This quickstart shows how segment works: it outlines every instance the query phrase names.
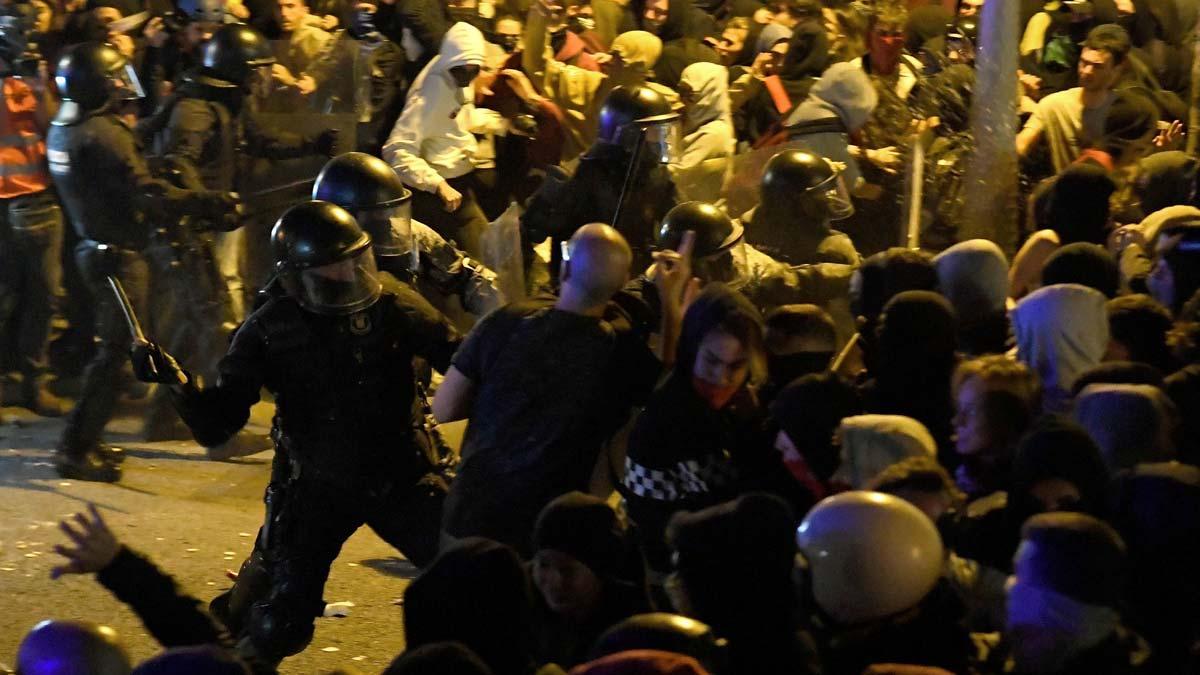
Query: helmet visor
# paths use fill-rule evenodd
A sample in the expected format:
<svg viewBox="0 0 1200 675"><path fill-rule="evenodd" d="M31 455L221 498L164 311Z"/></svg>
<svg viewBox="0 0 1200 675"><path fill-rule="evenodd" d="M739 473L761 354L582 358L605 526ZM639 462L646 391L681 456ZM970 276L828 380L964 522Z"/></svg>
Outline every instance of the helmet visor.
<svg viewBox="0 0 1200 675"><path fill-rule="evenodd" d="M836 171L834 175L809 190L824 200L829 213L830 220L840 220L848 218L854 214L855 210L841 171Z"/></svg>
<svg viewBox="0 0 1200 675"><path fill-rule="evenodd" d="M127 62L122 66L113 71L110 76L114 89L114 95L117 100L128 101L141 99L145 98L145 93L133 65Z"/></svg>
<svg viewBox="0 0 1200 675"><path fill-rule="evenodd" d="M678 162L681 151L681 137L680 120L677 116L673 118L656 122L645 128L643 138L651 157L657 158L660 163L669 164Z"/></svg>
<svg viewBox="0 0 1200 675"><path fill-rule="evenodd" d="M360 311L370 306L379 298L382 288L371 247L367 245L352 257L322 266L305 269L300 272L299 302L308 309L319 314L345 315Z"/></svg>
<svg viewBox="0 0 1200 675"><path fill-rule="evenodd" d="M355 218L362 228L370 235L375 253L381 256L398 256L407 255L411 248L411 200L405 201L390 207L360 210L354 213Z"/></svg>

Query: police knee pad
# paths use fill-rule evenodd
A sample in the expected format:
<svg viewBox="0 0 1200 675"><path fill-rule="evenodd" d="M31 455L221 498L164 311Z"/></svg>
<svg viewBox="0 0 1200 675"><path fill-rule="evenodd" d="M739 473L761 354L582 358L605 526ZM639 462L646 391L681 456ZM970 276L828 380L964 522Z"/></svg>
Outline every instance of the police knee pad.
<svg viewBox="0 0 1200 675"><path fill-rule="evenodd" d="M270 601L258 602L251 608L248 628L249 636L258 652L277 658L281 658L294 655L304 650L312 640L314 633L314 617L291 607Z"/></svg>

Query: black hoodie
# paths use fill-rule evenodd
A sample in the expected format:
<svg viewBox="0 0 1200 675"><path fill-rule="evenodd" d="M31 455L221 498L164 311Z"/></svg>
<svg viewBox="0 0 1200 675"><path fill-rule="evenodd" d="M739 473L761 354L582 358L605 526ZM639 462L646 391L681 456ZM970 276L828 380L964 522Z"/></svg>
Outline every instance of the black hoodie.
<svg viewBox="0 0 1200 675"><path fill-rule="evenodd" d="M683 71L689 65L699 62L720 63L719 55L702 41L706 38L719 36L719 32L713 18L695 7L690 0L670 0L667 20L656 30L647 27L644 20L645 0L634 0L629 4L640 29L655 33L663 42L663 52L654 67L655 82L676 89Z"/></svg>

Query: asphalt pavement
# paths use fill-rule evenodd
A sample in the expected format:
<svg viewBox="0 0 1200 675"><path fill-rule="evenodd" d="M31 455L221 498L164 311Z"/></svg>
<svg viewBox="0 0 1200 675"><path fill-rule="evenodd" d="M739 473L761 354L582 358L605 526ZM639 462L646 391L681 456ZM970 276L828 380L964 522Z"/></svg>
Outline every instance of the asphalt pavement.
<svg viewBox="0 0 1200 675"><path fill-rule="evenodd" d="M135 616L90 577L74 576L52 581L48 573L59 559L52 547L66 540L56 523L94 501L121 542L147 555L176 579L183 589L205 602L231 585L226 570L236 570L249 551L263 516L262 494L269 475L271 451L227 462L211 462L194 442L146 443L135 440L141 424L130 414L109 425L111 442L127 451L123 480L116 485L58 479L50 463L51 451L63 427L62 420L39 418L21 409L5 408L0 433L0 667L14 664L18 644L27 630L44 618L86 619L110 625L119 633L135 660L149 657L159 650ZM416 570L366 527L348 540L334 565L324 595L328 603L354 603L344 618L318 618L314 640L306 651L283 662L281 673L319 673L349 666L365 673L379 672L404 647L401 594ZM256 406L249 429L265 435L270 418L270 405Z"/></svg>

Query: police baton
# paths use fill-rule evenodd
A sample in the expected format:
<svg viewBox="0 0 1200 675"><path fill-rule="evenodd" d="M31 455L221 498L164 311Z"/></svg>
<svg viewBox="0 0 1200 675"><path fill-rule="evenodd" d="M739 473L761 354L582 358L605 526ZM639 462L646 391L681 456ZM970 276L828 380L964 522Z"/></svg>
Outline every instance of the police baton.
<svg viewBox="0 0 1200 675"><path fill-rule="evenodd" d="M111 274L105 277L116 298L123 315L132 340L135 345L145 345L150 343L145 336L144 332L120 280Z"/></svg>
<svg viewBox="0 0 1200 675"><path fill-rule="evenodd" d="M134 347L149 347L152 343L147 339L137 316L119 279L113 275L107 275L106 280L116 299L126 323ZM179 385L186 384L188 379L180 372L176 372ZM148 361L148 367L153 371L157 371L152 357Z"/></svg>

